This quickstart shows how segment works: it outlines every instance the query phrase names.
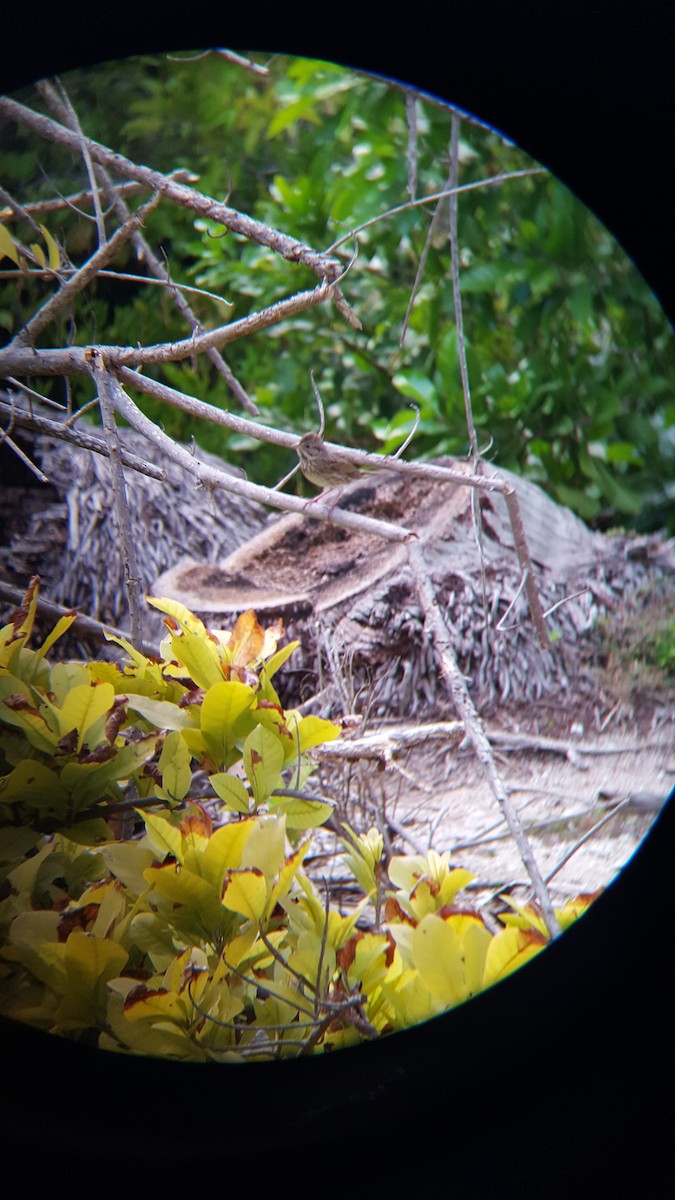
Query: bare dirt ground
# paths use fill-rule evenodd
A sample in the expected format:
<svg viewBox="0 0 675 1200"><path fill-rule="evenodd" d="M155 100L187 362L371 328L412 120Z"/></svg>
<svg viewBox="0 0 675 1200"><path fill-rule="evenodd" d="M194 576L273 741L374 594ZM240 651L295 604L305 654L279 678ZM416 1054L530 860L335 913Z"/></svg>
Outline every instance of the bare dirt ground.
<svg viewBox="0 0 675 1200"><path fill-rule="evenodd" d="M675 722L666 709L600 731L583 728L570 711L557 709L554 736L538 732L530 715L503 721L486 721L504 780L556 905L571 897L607 887L639 846L675 784ZM520 901L530 898L529 878L472 748L460 742L459 746L437 738L394 757L384 768L372 761L322 771L325 790L337 800L339 816L360 832L374 825L386 831L385 847L392 853L451 852L451 864L471 871L477 877L469 890L479 906L507 891ZM308 867L316 882L324 882L347 909L360 896L347 885L347 873L338 854L339 841L328 829L316 832ZM380 733L395 737L396 727L383 726Z"/></svg>

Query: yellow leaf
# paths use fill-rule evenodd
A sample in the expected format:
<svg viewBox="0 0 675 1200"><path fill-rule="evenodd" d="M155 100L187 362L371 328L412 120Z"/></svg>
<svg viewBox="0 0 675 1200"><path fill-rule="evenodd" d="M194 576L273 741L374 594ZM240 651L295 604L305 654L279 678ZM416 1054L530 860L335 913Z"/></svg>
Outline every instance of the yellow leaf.
<svg viewBox="0 0 675 1200"><path fill-rule="evenodd" d="M260 655L264 645L265 637L262 627L258 623L255 612L250 608L237 619L227 646L228 654L233 665L240 666L248 666L255 662Z"/></svg>
<svg viewBox="0 0 675 1200"><path fill-rule="evenodd" d="M4 224L0 223L0 260L4 257L9 257L18 267L19 263L19 255L15 243Z"/></svg>
<svg viewBox="0 0 675 1200"><path fill-rule="evenodd" d="M177 861L182 862L184 848L182 836L179 829L166 818L147 812L137 810L142 818L146 828L146 836L144 840L152 849L158 857L165 858L170 853Z"/></svg>
<svg viewBox="0 0 675 1200"><path fill-rule="evenodd" d="M207 690L215 684L223 681L223 672L216 644L208 640L208 635L189 632L179 636L172 636L171 641L172 653L179 662L183 664L187 673L197 686Z"/></svg>
<svg viewBox="0 0 675 1200"><path fill-rule="evenodd" d="M218 828L211 836L203 852L202 859L202 874L211 882L218 894L222 892L223 881L227 870L240 867L244 845L257 823L251 820L231 822Z"/></svg>
<svg viewBox="0 0 675 1200"><path fill-rule="evenodd" d="M242 851L241 862L242 867L250 866L260 869L271 883L283 866L285 859L285 839L286 817L269 814L250 823L251 828Z"/></svg>
<svg viewBox="0 0 675 1200"><path fill-rule="evenodd" d="M81 750L87 734L94 724L111 709L115 698L114 687L109 683L103 682L92 686L80 685L67 692L62 708L58 712L59 728L62 736L75 729L78 733L77 750Z"/></svg>
<svg viewBox="0 0 675 1200"><path fill-rule="evenodd" d="M483 988L491 986L525 964L547 945L547 938L533 930L526 931L511 927L502 930L492 938L487 953L483 981Z"/></svg>
<svg viewBox="0 0 675 1200"><path fill-rule="evenodd" d="M213 904L215 896L214 888L207 880L184 868L177 868L173 863L158 868L150 867L143 872L145 880L163 896L173 903L193 908L199 909Z"/></svg>
<svg viewBox="0 0 675 1200"><path fill-rule="evenodd" d="M311 748L337 738L340 734L340 727L332 722L316 716L309 716L301 719L297 726L297 737L294 737L294 745L290 756L299 751L301 755ZM294 727L289 721L289 728Z"/></svg>
<svg viewBox="0 0 675 1200"><path fill-rule="evenodd" d="M70 934L65 945L53 946L45 943L40 949L53 955L54 949L63 953L59 955L64 970L59 987L63 997L54 1018L56 1027L61 1030L72 1030L96 1024L103 1016L107 999L105 983L119 974L127 961L129 954L120 946L111 940L86 934L81 930L75 930Z"/></svg>
<svg viewBox="0 0 675 1200"><path fill-rule="evenodd" d="M42 233L48 249L48 260L50 268L54 270L58 269L60 262L60 250L46 226L40 223L39 227Z"/></svg>
<svg viewBox="0 0 675 1200"><path fill-rule="evenodd" d="M31 243L30 248L40 267L45 268L46 264L46 258L42 247L36 243Z"/></svg>
<svg viewBox="0 0 675 1200"><path fill-rule="evenodd" d="M207 747L217 766L223 765L240 735L242 719L249 711L255 700L255 692L251 687L238 681L223 681L221 676L220 680L208 688L201 706L200 720L201 732Z"/></svg>
<svg viewBox="0 0 675 1200"><path fill-rule="evenodd" d="M468 991L466 986L460 939L452 927L434 912L424 917L414 931L412 937L413 961L431 995L448 1007L460 1003L468 997Z"/></svg>
<svg viewBox="0 0 675 1200"><path fill-rule="evenodd" d="M222 901L223 905L227 908L257 922L261 919L266 908L267 894L267 884L262 871L255 867L251 867L226 872Z"/></svg>
<svg viewBox="0 0 675 1200"><path fill-rule="evenodd" d="M286 895L292 882L301 866L311 844L311 834L297 849L292 855L286 858L277 880L270 893L266 912L271 913L280 898Z"/></svg>
<svg viewBox="0 0 675 1200"><path fill-rule="evenodd" d="M39 660L46 655L55 643L71 626L76 619L77 613L73 612L61 617L58 621L49 635L44 640L41 646L36 652L36 656Z"/></svg>

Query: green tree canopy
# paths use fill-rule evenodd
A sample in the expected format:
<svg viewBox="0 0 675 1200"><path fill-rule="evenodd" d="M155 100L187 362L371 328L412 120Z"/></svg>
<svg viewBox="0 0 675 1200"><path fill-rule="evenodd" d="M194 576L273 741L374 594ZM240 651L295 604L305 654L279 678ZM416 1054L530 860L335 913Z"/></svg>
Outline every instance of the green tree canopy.
<svg viewBox="0 0 675 1200"><path fill-rule="evenodd" d="M338 253L347 268L358 244L358 254L340 286L363 328L350 328L333 305L320 305L227 347L227 362L268 423L302 434L318 423L308 375L312 368L326 406L327 437L369 449L394 450L412 426L411 400L421 409L420 425L409 456L463 455L469 452L453 298L447 200L410 208L405 202L440 192L447 186L452 111L421 94L412 102L400 85L314 60L255 56L268 73L259 75L213 52L205 56L139 58L70 74L63 80L85 135L138 162L168 173L181 168L199 177L199 190L322 252L345 236ZM669 325L651 292L610 234L565 187L543 170L475 187L459 196L458 245L468 373L478 440L492 463L526 474L597 527L675 528L672 503L675 451L674 351ZM143 235L164 256L173 280L215 293L234 305L228 310L206 295L188 296L202 330L236 320L317 283L310 270L164 200L146 218ZM100 276L69 311L40 333L37 345L148 344L186 337L186 328L166 289ZM88 188L83 158L3 121L2 185L21 206ZM201 445L241 462L252 480L272 484L294 463L294 456L215 427L195 426L186 415L145 399L145 411L181 440L195 433ZM459 182L463 187L537 166L498 132L463 118L459 146ZM208 357L147 368L149 375L218 406L235 408L232 393ZM50 290L41 276L1 277L14 263L6 256L0 266L0 323L11 340ZM89 206L36 216L77 266L96 249L96 229ZM35 242L35 234L3 209L4 227L16 238ZM128 242L112 268L143 275ZM78 405L92 398L89 379L75 378L71 401ZM45 108L31 88L17 97L32 108ZM62 384L49 380L42 390L62 400Z"/></svg>

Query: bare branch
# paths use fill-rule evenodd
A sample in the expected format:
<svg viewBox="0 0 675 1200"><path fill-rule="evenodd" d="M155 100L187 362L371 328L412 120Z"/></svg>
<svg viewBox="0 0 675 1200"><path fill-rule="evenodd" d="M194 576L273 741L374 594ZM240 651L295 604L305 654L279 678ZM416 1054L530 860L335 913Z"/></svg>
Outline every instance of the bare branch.
<svg viewBox="0 0 675 1200"><path fill-rule="evenodd" d="M174 442L142 414L118 384L113 380L116 409L130 425L156 445L171 459L180 465L207 487L218 488L237 493L274 508L305 514L306 501L292 495L281 495L273 490L253 484L206 465ZM311 516L324 520L331 520L336 524L360 530L389 541L404 542L415 536L410 530L345 510L336 509L327 504L313 502Z"/></svg>
<svg viewBox="0 0 675 1200"><path fill-rule="evenodd" d="M539 902L549 935L553 940L561 931L551 900L528 841L523 832L520 820L497 769L492 749L459 668L449 634L444 624L421 546L416 541L408 544L408 556L423 612L427 634L434 644L443 676L457 712L464 724L487 780L510 830Z"/></svg>
<svg viewBox="0 0 675 1200"><path fill-rule="evenodd" d="M67 442L80 448L109 457L109 450L106 442L89 433L74 429L65 423L52 421L22 409L14 409L14 426L25 428ZM123 465L160 481L166 480L166 471L122 448L121 459ZM11 414L11 405L0 402L0 415Z"/></svg>
<svg viewBox="0 0 675 1200"><path fill-rule="evenodd" d="M79 292L83 290L96 275L102 266L109 262L129 239L136 228L143 223L146 215L159 201L160 197L157 193L151 200L137 210L91 257L37 312L5 349L4 353L11 356L12 351L34 341L39 334ZM18 368L14 374L31 374Z"/></svg>
<svg viewBox="0 0 675 1200"><path fill-rule="evenodd" d="M525 176L548 173L545 168L531 168L518 171L505 173L459 186L455 189L447 189L392 208L372 218L343 235L325 251L326 255L333 254L337 248L353 238L359 233L381 221L408 210L441 200L450 195L455 191L459 194L489 186L493 186L509 180ZM0 115L2 115L2 109L0 100Z"/></svg>
<svg viewBox="0 0 675 1200"><path fill-rule="evenodd" d="M332 281L341 273L341 264L326 253L318 253L310 247L177 181L163 173L137 164L87 137L85 141L92 160L122 176L146 184L152 191L158 191L176 203L257 243L268 247L291 262L309 267L321 280ZM45 139L65 146L77 152L81 152L81 141L72 131L8 97L0 97L0 115L19 123Z"/></svg>
<svg viewBox="0 0 675 1200"><path fill-rule="evenodd" d="M168 361L181 361L213 346L222 346L243 337L270 327L331 297L331 285L323 284L311 291L299 293L239 320L181 341L142 348L111 346L101 346L108 364L113 367L135 367ZM31 376L85 374L87 370L84 348L75 346L64 349L37 350L23 346L15 341L0 352L0 377L10 374Z"/></svg>
<svg viewBox="0 0 675 1200"><path fill-rule="evenodd" d="M131 641L137 645L143 640L143 604L141 596L141 584L132 529L121 455L121 448L115 420L115 391L120 390L116 380L109 375L102 357L97 352L91 352L89 359L91 374L97 389L104 431L107 437L112 473L112 488L116 522L121 545L124 568L125 586L129 607L131 630Z"/></svg>
<svg viewBox="0 0 675 1200"><path fill-rule="evenodd" d="M78 612L73 625L73 631L80 636L101 643L107 642L107 634L120 638L127 638L127 633L115 627L103 624L95 619ZM38 612L55 620L74 612L39 596L37 602ZM21 604L24 598L24 591L0 580L0 596L12 603ZM155 656L158 648L143 640L136 648L148 656ZM159 803L155 797L151 803ZM129 806L125 804L119 808L125 808ZM110 810L106 804L106 812Z"/></svg>

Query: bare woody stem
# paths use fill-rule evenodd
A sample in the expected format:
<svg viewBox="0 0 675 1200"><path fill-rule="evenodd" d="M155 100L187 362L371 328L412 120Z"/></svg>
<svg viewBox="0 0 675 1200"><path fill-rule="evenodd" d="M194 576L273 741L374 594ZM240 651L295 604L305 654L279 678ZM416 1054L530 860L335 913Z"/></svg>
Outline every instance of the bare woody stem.
<svg viewBox="0 0 675 1200"><path fill-rule="evenodd" d="M140 207L90 258L35 314L6 348L6 353L10 356L14 350L34 342L38 335L97 274L102 267L112 260L121 248L131 237L133 233L143 222L147 214L159 201L160 197L157 193L148 203Z"/></svg>
<svg viewBox="0 0 675 1200"><path fill-rule="evenodd" d="M121 544L126 589L129 606L132 643L139 646L143 639L143 607L139 572L126 490L119 437L115 421L115 389L120 390L113 377L109 375L100 354L92 350L89 358L91 374L97 389L103 425L108 444L112 473L112 485L116 522Z"/></svg>
<svg viewBox="0 0 675 1200"><path fill-rule="evenodd" d="M324 284L310 291L298 293L267 308L205 333L173 343L167 343L145 348L102 346L107 363L115 368L123 366L136 367L170 361L181 361L213 346L223 346L242 337L258 332L332 297L332 285ZM0 377L14 375L34 377L41 375L74 375L87 373L86 352L81 346L64 349L37 350L14 343L0 352ZM54 299L61 297L63 289Z"/></svg>
<svg viewBox="0 0 675 1200"><path fill-rule="evenodd" d="M0 415L6 416L12 419L15 426L26 428L67 442L80 448L109 457L110 453L107 443L90 433L72 428L63 422L52 421L0 401ZM160 481L166 480L165 470L122 448L120 457L123 465Z"/></svg>
<svg viewBox="0 0 675 1200"><path fill-rule="evenodd" d="M305 265L322 280L333 281L342 273L342 265L328 254L317 252L305 244L223 204L195 190L156 170L137 164L89 138L83 139L62 125L8 97L1 97L0 102L0 116L20 124L46 140L60 144L81 155L85 145L92 160L118 175L146 185L153 191L158 191L171 200L258 244L266 246L291 262Z"/></svg>
<svg viewBox="0 0 675 1200"><path fill-rule="evenodd" d="M271 489L256 485L205 464L171 439L141 412L122 389L113 375L109 374L116 411L134 428L170 458L198 480L201 485L213 489L221 488L275 508L304 514L306 502L299 497L281 494ZM328 504L312 502L312 517L363 531L388 541L404 542L415 536L411 531L405 528L345 510L336 509ZM95 353L101 354L100 348Z"/></svg>
<svg viewBox="0 0 675 1200"><path fill-rule="evenodd" d="M445 682L457 712L463 722L491 789L498 803L531 881L550 937L556 938L561 931L550 897L515 808L512 804L496 766L491 747L458 665L448 632L442 617L422 548L416 541L408 544L408 557L424 616L426 632L433 642Z"/></svg>
<svg viewBox="0 0 675 1200"><path fill-rule="evenodd" d="M136 228L131 239L139 260L145 263L149 271L156 279L170 288L174 305L191 330L197 329L199 325L197 318L187 301L171 282L168 270L158 258L140 230ZM98 198L97 184L99 180L107 201L113 208L124 226L130 217L130 211L121 194L120 189L115 187L108 171L101 165L93 167L89 153L84 146L92 190L92 198L100 228L103 228L103 216ZM77 117L61 84L59 96L50 83L42 81L38 89L62 123L83 136ZM244 409L254 416L259 412L216 347L209 347L206 353L226 382Z"/></svg>

